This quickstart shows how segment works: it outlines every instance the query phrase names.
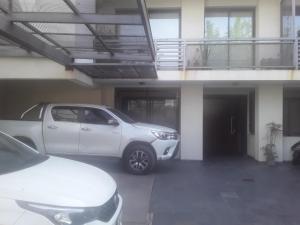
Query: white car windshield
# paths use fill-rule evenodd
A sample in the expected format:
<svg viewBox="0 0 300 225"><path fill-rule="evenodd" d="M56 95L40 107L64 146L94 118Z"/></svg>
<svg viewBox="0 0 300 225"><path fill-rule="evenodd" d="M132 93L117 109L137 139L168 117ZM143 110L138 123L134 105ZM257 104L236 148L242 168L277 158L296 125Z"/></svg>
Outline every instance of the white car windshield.
<svg viewBox="0 0 300 225"><path fill-rule="evenodd" d="M40 163L49 158L34 151L28 147L20 143L14 139L0 132L0 175L17 171L23 169L27 168Z"/></svg>

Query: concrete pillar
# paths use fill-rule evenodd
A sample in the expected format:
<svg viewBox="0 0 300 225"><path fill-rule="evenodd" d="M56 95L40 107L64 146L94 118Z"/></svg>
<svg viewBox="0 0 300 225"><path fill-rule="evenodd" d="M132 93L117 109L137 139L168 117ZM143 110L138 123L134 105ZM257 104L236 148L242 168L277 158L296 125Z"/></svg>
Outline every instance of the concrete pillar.
<svg viewBox="0 0 300 225"><path fill-rule="evenodd" d="M256 36L260 38L276 38L280 37L281 18L280 15L280 0L259 0L258 2L256 14Z"/></svg>
<svg viewBox="0 0 300 225"><path fill-rule="evenodd" d="M186 160L203 160L203 85L192 85L184 84L181 88L181 159Z"/></svg>
<svg viewBox="0 0 300 225"><path fill-rule="evenodd" d="M185 39L200 39L204 37L204 17L205 1L203 0L182 0L182 38Z"/></svg>
<svg viewBox="0 0 300 225"><path fill-rule="evenodd" d="M272 122L283 125L283 85L259 85L256 90L256 102L255 104L256 108L256 112L255 147L256 145L255 154L255 159L259 161L265 161L264 150L263 152L262 147L266 145L268 141L267 138L267 132L266 125ZM283 161L283 139L282 134L277 138L276 145L276 149L278 157L278 161Z"/></svg>
<svg viewBox="0 0 300 225"><path fill-rule="evenodd" d="M101 104L104 105L112 107L116 106L115 105L115 91L114 87L108 86L105 86L101 87Z"/></svg>

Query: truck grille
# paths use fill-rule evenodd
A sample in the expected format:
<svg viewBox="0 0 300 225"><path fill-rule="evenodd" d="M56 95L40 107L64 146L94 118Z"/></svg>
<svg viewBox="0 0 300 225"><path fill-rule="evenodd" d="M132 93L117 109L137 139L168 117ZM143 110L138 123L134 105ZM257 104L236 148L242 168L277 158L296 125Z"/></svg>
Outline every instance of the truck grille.
<svg viewBox="0 0 300 225"><path fill-rule="evenodd" d="M110 199L110 200L103 205L99 207L98 208L98 213L97 211L98 219L99 220L105 222L111 221L110 220L113 216L117 209L119 204L119 197L117 191Z"/></svg>

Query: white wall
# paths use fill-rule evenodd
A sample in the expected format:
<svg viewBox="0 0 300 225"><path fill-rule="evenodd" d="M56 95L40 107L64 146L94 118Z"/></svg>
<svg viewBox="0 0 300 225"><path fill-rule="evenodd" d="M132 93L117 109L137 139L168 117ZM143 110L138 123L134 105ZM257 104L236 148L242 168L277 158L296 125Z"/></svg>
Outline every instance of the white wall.
<svg viewBox="0 0 300 225"><path fill-rule="evenodd" d="M186 160L203 160L203 86L199 85L183 84L181 90L181 159Z"/></svg>
<svg viewBox="0 0 300 225"><path fill-rule="evenodd" d="M256 28L257 37L262 38L280 37L280 28L281 24L280 13L280 0L259 0L258 2L256 14L257 14L256 19L257 20L256 25L257 30Z"/></svg>
<svg viewBox="0 0 300 225"><path fill-rule="evenodd" d="M65 66L59 64L48 59L42 58L17 57L4 57L6 58L0 57L0 80L66 80L73 81L79 84L80 83L87 86L93 86L93 80L86 75L76 70L66 70Z"/></svg>
<svg viewBox="0 0 300 225"><path fill-rule="evenodd" d="M255 158L259 161L264 161L265 159L264 153L262 147L267 144L267 130L266 125L269 123L274 122L278 124L283 124L283 85L259 85L256 89L256 121L255 144ZM282 134L277 138L276 145L276 149L278 156L278 161L283 161L283 139Z"/></svg>
<svg viewBox="0 0 300 225"><path fill-rule="evenodd" d="M204 0L183 0L182 3L182 38L187 39L200 39L204 37L204 11L205 5Z"/></svg>

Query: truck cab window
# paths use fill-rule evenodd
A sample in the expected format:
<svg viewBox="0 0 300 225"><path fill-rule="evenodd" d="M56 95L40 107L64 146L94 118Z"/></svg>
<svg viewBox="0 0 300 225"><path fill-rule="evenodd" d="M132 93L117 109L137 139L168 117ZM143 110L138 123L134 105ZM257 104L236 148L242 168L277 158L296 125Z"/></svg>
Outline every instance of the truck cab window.
<svg viewBox="0 0 300 225"><path fill-rule="evenodd" d="M83 117L84 123L93 124L102 124L106 125L110 119L113 119L113 117L106 112L102 110L93 108L85 108L83 113Z"/></svg>
<svg viewBox="0 0 300 225"><path fill-rule="evenodd" d="M51 112L52 116L55 121L66 122L79 122L79 109L75 107L63 107L60 106L52 108Z"/></svg>

